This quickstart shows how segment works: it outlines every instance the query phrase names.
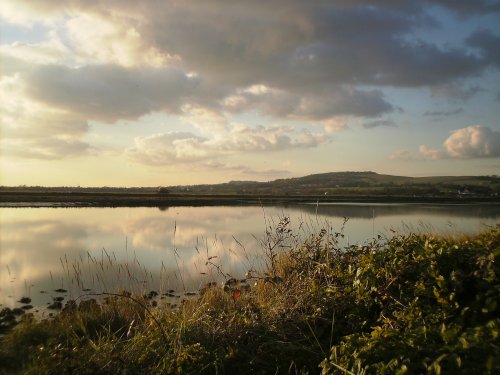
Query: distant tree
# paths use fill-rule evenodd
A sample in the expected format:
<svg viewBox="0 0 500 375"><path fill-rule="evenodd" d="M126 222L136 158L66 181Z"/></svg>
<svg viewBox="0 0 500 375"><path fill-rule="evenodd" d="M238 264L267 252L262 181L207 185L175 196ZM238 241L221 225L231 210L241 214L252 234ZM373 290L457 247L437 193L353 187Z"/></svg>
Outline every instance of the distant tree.
<svg viewBox="0 0 500 375"><path fill-rule="evenodd" d="M159 194L163 194L165 195L170 194L170 190L165 187L159 187L157 191Z"/></svg>

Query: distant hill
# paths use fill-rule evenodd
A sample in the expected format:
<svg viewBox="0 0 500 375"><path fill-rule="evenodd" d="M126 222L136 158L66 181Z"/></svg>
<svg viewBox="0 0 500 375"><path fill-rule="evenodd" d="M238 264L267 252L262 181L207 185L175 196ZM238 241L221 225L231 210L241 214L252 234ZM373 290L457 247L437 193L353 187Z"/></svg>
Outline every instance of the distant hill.
<svg viewBox="0 0 500 375"><path fill-rule="evenodd" d="M100 193L164 195L179 194L185 195L206 194L237 195L256 195L303 196L308 195L362 197L387 197L392 196L415 197L491 197L500 196L500 176L453 176L411 177L388 175L368 171L366 172L335 172L309 175L301 177L275 180L267 182L245 181L231 181L226 183L153 187L64 187L20 186L14 187L0 186L0 192L6 194L18 192L31 193L47 193L54 194L58 193L73 194L83 193L88 194Z"/></svg>
<svg viewBox="0 0 500 375"><path fill-rule="evenodd" d="M266 182L244 181L231 181L226 183L207 185L175 186L167 187L173 193L179 192L199 193L242 194L285 194L290 195L305 194L322 195L326 194L339 195L365 194L374 195L407 195L411 194L424 195L448 195L452 194L473 195L492 195L500 193L500 176L445 176L423 177L411 177L388 175L368 171L366 172L335 172L309 175L302 177L282 179Z"/></svg>

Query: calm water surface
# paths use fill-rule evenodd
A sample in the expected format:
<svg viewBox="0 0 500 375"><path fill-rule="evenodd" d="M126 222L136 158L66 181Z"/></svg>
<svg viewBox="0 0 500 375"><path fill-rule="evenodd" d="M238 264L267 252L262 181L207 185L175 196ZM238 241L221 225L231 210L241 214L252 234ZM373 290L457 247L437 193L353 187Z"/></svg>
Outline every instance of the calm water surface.
<svg viewBox="0 0 500 375"><path fill-rule="evenodd" d="M222 281L222 273L241 277L250 269L262 269L265 264L261 242L265 237L266 228L273 227L284 217L291 218L291 228L303 237L328 225L335 231L340 230L345 217L349 218L344 230L346 243L365 242L378 235L391 236L391 229L401 232L410 230L435 232L447 234L473 233L500 222L500 205L426 205L404 204L337 204L333 205L307 205L284 207L171 207L167 209L157 208L0 208L0 306L17 306L20 297L29 296L35 306L45 306L58 294L54 290L60 288L66 289L65 298L74 298L82 293L82 289L90 289L95 292L110 291L119 288L166 291L173 289L179 292L196 290L209 281Z"/></svg>

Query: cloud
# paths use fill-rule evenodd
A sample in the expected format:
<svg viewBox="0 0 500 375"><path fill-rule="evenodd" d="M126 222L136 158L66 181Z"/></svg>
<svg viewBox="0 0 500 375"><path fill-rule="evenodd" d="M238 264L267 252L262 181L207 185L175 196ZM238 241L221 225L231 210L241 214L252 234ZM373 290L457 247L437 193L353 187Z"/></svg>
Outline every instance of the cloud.
<svg viewBox="0 0 500 375"><path fill-rule="evenodd" d="M244 165L238 164L217 162L217 161L212 160L203 163L202 167L207 169L222 170L228 171L239 174L244 175L249 175L265 177L268 176L275 178L278 176L285 176L291 173L289 170L281 169L262 169L257 170Z"/></svg>
<svg viewBox="0 0 500 375"><path fill-rule="evenodd" d="M93 148L84 141L88 121L112 123L122 120L135 120L149 113L158 112L181 115L187 126L194 125L201 136L188 131L179 133L165 132L156 136L137 138L135 146L126 152L135 160L150 164L218 157L226 153L284 150L301 147L313 147L324 141L324 136L277 127L253 128L228 123L230 116L255 113L277 120L306 121L332 132L345 127L351 117L363 118L364 127L393 126L389 120L376 120L397 110L383 91L387 88L430 88L433 96L465 101L483 89L476 85L464 85L467 79L476 77L488 68L498 67L498 35L485 27L453 45L435 41L447 38L448 27L438 19L443 12L454 19L478 20L475 16L498 14L498 3L487 0L394 1L342 0L336 2L291 0L284 5L279 1L233 1L229 4L221 0L194 1L174 0L159 2L68 0L63 5L47 0L4 0L0 16L10 27L14 22L28 27L43 25L46 35L34 43L10 43L0 45L3 75L11 77L17 74L23 85L23 95L35 112L24 111L21 117L23 124L10 127L11 147L19 144L22 133L31 139L30 149L44 157L61 157L73 146L76 154L87 154ZM420 37L422 30L430 30L440 37L435 39ZM36 134L46 133L50 141L44 141Z"/></svg>
<svg viewBox="0 0 500 375"><path fill-rule="evenodd" d="M372 84L402 86L419 86L442 83L479 72L485 65L482 60L462 49L441 49L429 42L421 41L410 43L402 39L402 35L411 35L414 28L437 24L414 2L411 13L408 8L400 7L341 5L319 1L293 2L285 13L280 2L261 4L238 2L231 8L220 2L211 2L206 6L189 2L175 2L175 6L161 7L147 14L150 22L143 28L144 38L149 41L159 50L180 56L186 66L203 74L236 86L250 85L257 80L271 86L286 90L305 92L345 84Z"/></svg>
<svg viewBox="0 0 500 375"><path fill-rule="evenodd" d="M85 11L91 13L103 14L109 17L116 17L124 14L135 19L141 19L142 14L138 12L145 6L134 1L114 0L89 2L84 0L69 0L62 4L55 4L50 0L39 0L35 1L25 0L4 0L0 13L1 17L12 22L26 23L44 20L48 17L53 17L78 11ZM404 1L386 0L378 0L376 6L381 8L394 9L403 13L418 12L430 5L439 5L448 10L462 14L479 13L500 13L500 4L495 0L477 0L473 2L469 0L408 0ZM338 0L334 3L340 8L361 7L373 7L373 1L365 0ZM213 6L221 6L227 4L222 0L208 0L198 4L194 1L189 1L193 7L197 5L204 11ZM292 8L297 8L305 6L301 0L290 0L286 2ZM232 11L240 9L247 5L241 0L234 0ZM265 10L274 9L281 5L279 2L261 2L268 5ZM310 0L306 6L317 6L326 3L321 0ZM168 1L172 8L183 1ZM154 4L159 8L161 4Z"/></svg>
<svg viewBox="0 0 500 375"><path fill-rule="evenodd" d="M24 218L19 220L15 215L11 216L2 218L2 251L0 255L0 262L5 265L9 265L13 274L20 280L30 280L30 283L34 283L44 276L48 277L49 273L54 273L54 277L57 277L59 267L53 261L70 254L76 257L86 253L86 241L89 229L87 225L78 224L62 220L55 219L50 215L46 215L43 220L31 219ZM0 277L4 276L8 272L1 272ZM36 251L29 251L29 249L39 249Z"/></svg>
<svg viewBox="0 0 500 375"><path fill-rule="evenodd" d="M59 65L47 65L39 67L27 76L26 92L29 97L52 107L73 112L90 119L112 122L122 119L136 119L143 115L153 111L164 110L168 112L179 112L184 98L192 94L198 83L197 79L188 75L176 68L148 68L142 69L117 67L112 65L92 65L79 68L70 68Z"/></svg>
<svg viewBox="0 0 500 375"><path fill-rule="evenodd" d="M85 61L95 64L115 64L126 67L141 66L153 66L158 67L176 59L175 57L168 54L162 53L153 47L145 43L133 22L127 22L127 20L120 20L99 18L84 14L69 19L65 25L73 52L81 61Z"/></svg>
<svg viewBox="0 0 500 375"><path fill-rule="evenodd" d="M197 147L208 140L194 135L188 132L168 132L170 133L156 134L145 137L135 137L135 146L126 151L127 155L133 160L142 164L157 165L166 165L174 161L193 162L204 158L208 156L207 150Z"/></svg>
<svg viewBox="0 0 500 375"><path fill-rule="evenodd" d="M456 100L465 101L469 99L479 92L484 91L482 88L476 85L468 86L470 87L460 86L455 83L449 83L431 87L431 93L433 97L453 99Z"/></svg>
<svg viewBox="0 0 500 375"><path fill-rule="evenodd" d="M320 124L324 128L325 132L330 133L338 132L339 131L344 130L348 127L346 118L342 117L334 117L336 118L332 118L321 121Z"/></svg>
<svg viewBox="0 0 500 375"><path fill-rule="evenodd" d="M16 139L2 139L0 143L4 152L11 157L23 158L42 159L51 160L79 156L92 153L96 150L87 143L77 140L67 139L63 139L55 137L49 137L51 138L31 139L22 140Z"/></svg>
<svg viewBox="0 0 500 375"><path fill-rule="evenodd" d="M389 157L390 160L401 160L405 161L410 160L412 159L411 154L408 150L396 150L396 151L392 153Z"/></svg>
<svg viewBox="0 0 500 375"><path fill-rule="evenodd" d="M366 129L370 129L378 127L396 127L397 125L391 120L376 120L366 123L364 123L363 126Z"/></svg>
<svg viewBox="0 0 500 375"><path fill-rule="evenodd" d="M171 132L135 138L135 145L126 151L127 156L138 163L163 166L173 162L180 162L191 163L201 161L207 162L220 156L238 153L246 153L280 151L299 148L310 148L329 141L328 137L322 134L314 134L306 130L297 131L290 127L278 126L273 126L266 128L262 126L252 127L242 124L237 124L231 127L229 131L215 135L211 138L200 137L188 132Z"/></svg>
<svg viewBox="0 0 500 375"><path fill-rule="evenodd" d="M89 129L87 121L68 112L49 109L26 98L24 94L25 86L23 80L18 76L2 77L0 81L0 101L2 105L0 111L0 122L2 126L2 138L0 142L4 154L13 157L49 159L57 159L84 155L95 152L94 148L82 140Z"/></svg>
<svg viewBox="0 0 500 375"><path fill-rule="evenodd" d="M425 158L434 160L448 158L462 159L483 158L491 158L500 157L500 132L496 131L484 126L478 125L475 125L452 131L450 135L443 143L444 151L429 148L425 145L420 145L420 152Z"/></svg>
<svg viewBox="0 0 500 375"><path fill-rule="evenodd" d="M230 132L213 142L211 146L217 149L231 152L238 151L252 152L261 151L278 151L296 148L309 148L314 147L329 140L328 137L322 134L314 134L307 130L297 131L290 127L280 126L274 125L269 127L259 126L254 128L241 124L237 124L232 128Z"/></svg>
<svg viewBox="0 0 500 375"><path fill-rule="evenodd" d="M204 134L210 135L223 133L229 130L229 122L227 118L223 113L206 108L197 106L186 105L182 107L183 113L182 120L188 124L193 126Z"/></svg>
<svg viewBox="0 0 500 375"><path fill-rule="evenodd" d="M480 0L472 2L468 0L440 0L436 1L432 0L427 0L426 2L431 5L436 3L453 11L461 14L482 13L500 13L500 4L498 1Z"/></svg>
<svg viewBox="0 0 500 375"><path fill-rule="evenodd" d="M8 58L15 59L19 62L25 61L31 64L56 64L66 60L71 52L56 34L51 33L48 39L39 43L32 43L16 42L8 44L0 44L0 54L2 54L2 69L4 66L4 58ZM14 66L9 69L14 70ZM20 68L17 65L15 68Z"/></svg>
<svg viewBox="0 0 500 375"><path fill-rule="evenodd" d="M478 49L481 53L482 57L487 63L497 67L498 69L500 66L500 52L498 47L500 44L500 35L494 35L490 30L485 29L479 30L472 34L467 40L467 44Z"/></svg>
<svg viewBox="0 0 500 375"><path fill-rule="evenodd" d="M463 113L463 108L458 108L454 109L437 111L426 111L424 114L424 116L438 117L444 117L453 116L458 114Z"/></svg>
<svg viewBox="0 0 500 375"><path fill-rule="evenodd" d="M323 92L307 94L302 96L294 93L260 84L251 86L241 90L236 94L223 99L223 108L230 112L242 112L257 109L262 113L277 118L305 119L319 121L335 117L348 115L366 117L374 116L393 111L393 106L384 99L383 93L379 90L366 91L343 87L339 87L335 90L328 90Z"/></svg>
<svg viewBox="0 0 500 375"><path fill-rule="evenodd" d="M419 150L421 155L426 159L437 160L446 158L447 156L443 151L436 149L429 148L428 146L424 145L420 145Z"/></svg>
<svg viewBox="0 0 500 375"><path fill-rule="evenodd" d="M64 36L65 46L80 64L89 65L70 72L52 67L42 70L30 77L37 93L39 86L48 87L39 75L46 75L51 82L58 74L86 77L86 88L73 81L68 87L55 80L55 88L48 92L65 89L86 104L89 89L96 89L97 99L104 93L98 82L103 79L118 87L117 97L121 100L124 92L133 91L145 99L125 110L122 116L136 116L149 108L164 109L163 104L173 102L170 110L183 100L189 104L206 100L205 106L217 111L217 101L221 100L234 110L256 109L267 115L284 118L301 118L315 120L347 115L374 117L393 109L379 90L359 89L360 85L410 87L449 85L457 80L476 75L490 65L496 50L496 37L487 30L470 36L468 43L482 51L480 57L465 48L440 48L431 41L415 40L416 31L423 28L439 29L440 24L427 9L430 2L409 0L404 2L380 1L375 5L368 1L289 1L284 9L282 2L254 1L233 1L230 7L223 1L190 1L146 2L114 1L110 2L73 0L62 6L41 0L34 3L25 1L7 2L3 17L13 22L26 13L28 19L42 20L49 16L59 20L54 29ZM497 12L497 8L486 1L468 3L442 0L438 3L448 10L462 14ZM208 89L205 93L193 92L182 79L174 84L170 79L175 67L185 75L193 71ZM167 97L163 103L152 93L127 83L138 80L166 91ZM141 66L163 68L150 74L136 70L110 72L109 64L132 69ZM261 84L273 89L265 95L240 92L244 88ZM75 107L59 96L49 96L54 105ZM106 96L103 101L120 116L117 106ZM91 116L97 115L91 107L81 106ZM41 43L36 47L42 51L46 48Z"/></svg>
<svg viewBox="0 0 500 375"><path fill-rule="evenodd" d="M51 21L56 17L60 17L63 10L66 10L66 7L58 9L47 1L34 1L36 2L25 1L5 0L0 8L0 18L9 22L18 24L27 27L31 27L36 22L43 22Z"/></svg>
<svg viewBox="0 0 500 375"><path fill-rule="evenodd" d="M443 144L448 154L454 158L471 158L494 157L500 157L500 132L491 129L480 125L475 125L453 131Z"/></svg>

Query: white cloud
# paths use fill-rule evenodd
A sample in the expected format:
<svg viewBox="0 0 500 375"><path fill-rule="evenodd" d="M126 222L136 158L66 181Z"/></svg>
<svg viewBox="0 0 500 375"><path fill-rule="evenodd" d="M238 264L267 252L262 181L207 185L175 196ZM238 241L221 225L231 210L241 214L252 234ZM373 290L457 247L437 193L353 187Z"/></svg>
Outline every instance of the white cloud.
<svg viewBox="0 0 500 375"><path fill-rule="evenodd" d="M21 61L28 62L31 64L54 64L66 61L71 54L71 50L67 48L67 47L55 33L50 33L48 39L39 43L29 43L15 42L8 44L0 44L0 54L3 54L2 58L9 57ZM14 66L9 69L14 70Z"/></svg>
<svg viewBox="0 0 500 375"><path fill-rule="evenodd" d="M202 167L207 169L211 169L219 171L221 170L230 171L232 174L237 173L242 175L265 176L271 176L275 178L278 176L284 176L290 174L290 170L280 169L261 169L257 170L244 165L231 163L227 163L212 160L202 163Z"/></svg>
<svg viewBox="0 0 500 375"><path fill-rule="evenodd" d="M242 153L281 151L289 149L315 147L329 140L325 134L315 134L305 130L297 131L292 128L280 126L273 126L266 128L262 126L252 127L242 124L235 124L228 131L214 135L210 138L200 137L188 132L172 132L136 138L134 147L130 148L126 151L127 156L136 162L153 165L167 165L173 162L180 162L191 163L200 161L212 162L220 156Z"/></svg>
<svg viewBox="0 0 500 375"><path fill-rule="evenodd" d="M216 136L229 130L229 123L227 117L223 113L206 108L197 106L186 105L182 107L183 115L182 120L188 124L193 126L204 134Z"/></svg>
<svg viewBox="0 0 500 375"><path fill-rule="evenodd" d="M429 148L428 146L424 145L420 145L419 150L420 153L424 158L433 160L437 160L442 159L448 157L441 150Z"/></svg>
<svg viewBox="0 0 500 375"><path fill-rule="evenodd" d="M188 162L193 162L204 158L208 156L208 150L198 147L208 140L187 132L168 132L170 133L156 134L144 137L136 137L134 141L135 146L126 150L127 156L139 163L153 165L167 165L175 161Z"/></svg>
<svg viewBox="0 0 500 375"><path fill-rule="evenodd" d="M340 131L345 129L348 127L346 118L342 116L336 116L336 117L324 120L319 122L321 126L323 126L324 130L328 133L332 133Z"/></svg>
<svg viewBox="0 0 500 375"><path fill-rule="evenodd" d="M484 126L478 125L475 125L459 129L452 131L450 135L443 143L444 150L431 149L425 145L420 145L420 152L425 158L434 160L448 158L462 159L483 158L500 157L500 132L496 131Z"/></svg>
<svg viewBox="0 0 500 375"><path fill-rule="evenodd" d="M49 2L43 1L27 1L5 0L0 7L0 19L6 20L9 22L18 24L27 27L32 27L34 23L41 22L52 22L57 18L61 16L61 11L65 11L65 7L59 7L59 9Z"/></svg>
<svg viewBox="0 0 500 375"><path fill-rule="evenodd" d="M480 125L475 125L453 131L443 144L448 154L449 155L454 158L471 158L494 157L500 157L500 132L491 129Z"/></svg>
<svg viewBox="0 0 500 375"><path fill-rule="evenodd" d="M69 40L74 52L79 58L82 61L93 64L115 64L127 67L140 66L153 66L158 67L164 65L170 61L176 60L176 58L160 51L144 42L138 30L134 27L132 22L117 21L112 19L105 19L88 14L84 14L72 18L67 21L65 26Z"/></svg>

